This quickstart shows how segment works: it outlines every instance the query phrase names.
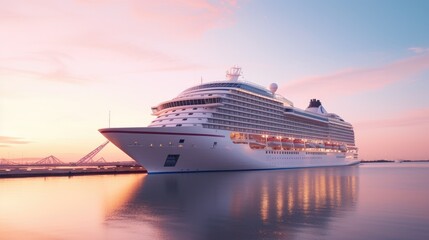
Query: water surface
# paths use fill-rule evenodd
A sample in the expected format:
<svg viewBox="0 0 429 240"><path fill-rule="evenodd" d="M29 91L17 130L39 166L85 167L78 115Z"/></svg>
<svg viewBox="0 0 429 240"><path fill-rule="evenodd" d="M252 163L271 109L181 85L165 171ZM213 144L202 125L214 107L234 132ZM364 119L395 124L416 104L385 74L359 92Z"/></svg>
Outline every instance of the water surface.
<svg viewBox="0 0 429 240"><path fill-rule="evenodd" d="M143 174L120 175L10 179L0 179L0 239L429 239L429 163L423 163L383 163L345 167L266 171L147 175Z"/></svg>

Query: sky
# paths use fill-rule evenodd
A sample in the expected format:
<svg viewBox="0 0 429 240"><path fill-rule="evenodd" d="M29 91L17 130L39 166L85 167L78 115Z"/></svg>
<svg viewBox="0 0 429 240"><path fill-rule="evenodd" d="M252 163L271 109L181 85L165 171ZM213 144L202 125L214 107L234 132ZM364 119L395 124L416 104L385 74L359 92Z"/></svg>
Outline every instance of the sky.
<svg viewBox="0 0 429 240"><path fill-rule="evenodd" d="M311 98L319 98L327 111L335 113L353 124L360 158L365 160L388 159L429 159L429 23L429 1L384 0L370 1L353 1L223 0L219 1L205 0L42 0L36 1L0 0L0 159L42 158L53 155L66 162L78 160L106 140L97 130L109 126L109 111L111 127L145 127L155 118L151 114L151 107L176 96L182 91L203 81L225 80L225 71L232 65L241 65L246 80L265 86L275 82L280 86L278 92L293 102L298 108L306 108ZM131 160L110 143L98 156L110 161Z"/></svg>

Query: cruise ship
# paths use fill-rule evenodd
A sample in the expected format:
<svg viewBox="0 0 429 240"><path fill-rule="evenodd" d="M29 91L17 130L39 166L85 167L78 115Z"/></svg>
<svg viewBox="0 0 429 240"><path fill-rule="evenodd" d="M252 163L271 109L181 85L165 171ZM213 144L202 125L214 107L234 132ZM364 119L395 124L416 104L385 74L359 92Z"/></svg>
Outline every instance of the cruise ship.
<svg viewBox="0 0 429 240"><path fill-rule="evenodd" d="M278 86L274 82L267 88L241 79L241 67L234 66L226 72L226 80L204 83L187 89L171 100L163 102L151 108L155 118L148 127L124 128L105 128L99 130L106 138L145 168L150 173L252 170L259 170L352 165L358 163L358 149L355 145L353 126L336 114L327 112L320 100L311 99L308 108L304 110L295 107L291 101L276 93Z"/></svg>

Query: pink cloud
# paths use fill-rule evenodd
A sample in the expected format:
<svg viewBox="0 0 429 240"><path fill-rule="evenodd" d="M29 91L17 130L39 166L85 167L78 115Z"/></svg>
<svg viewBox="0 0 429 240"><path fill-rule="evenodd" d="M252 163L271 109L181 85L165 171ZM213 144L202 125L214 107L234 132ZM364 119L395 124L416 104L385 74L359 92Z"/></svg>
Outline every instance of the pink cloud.
<svg viewBox="0 0 429 240"><path fill-rule="evenodd" d="M70 39L70 45L90 51L98 51L97 55L113 55L113 58L121 58L126 59L135 63L142 63L139 69L145 71L170 71L193 70L201 69L202 65L190 63L172 54L167 54L162 51L131 43L124 42L124 41L109 39L104 39L96 36L93 36L82 39Z"/></svg>
<svg viewBox="0 0 429 240"><path fill-rule="evenodd" d="M362 130L369 129L367 130L378 128L376 129L383 128L392 128L412 126L417 126L426 125L428 128L426 131L429 131L429 112L429 108L423 108L419 109L415 109L404 112L401 111L399 114L390 118L380 119L375 120L363 121L355 123L356 127Z"/></svg>
<svg viewBox="0 0 429 240"><path fill-rule="evenodd" d="M416 47L412 47L407 49L415 53L419 54L423 53L427 53L429 52L429 48Z"/></svg>
<svg viewBox="0 0 429 240"><path fill-rule="evenodd" d="M178 37L182 38L195 37L199 37L205 32L214 28L225 27L232 23L232 13L237 7L237 1L220 1L194 0L167 0L163 1L134 1L134 5L133 12L135 16L145 28L150 29L154 32L159 32L170 36L176 39Z"/></svg>
<svg viewBox="0 0 429 240"><path fill-rule="evenodd" d="M66 17L73 17L77 14L80 18L73 20L81 21L84 28L90 28L97 31L97 29L92 27L100 27L107 30L110 36L117 36L118 33L132 30L133 34L147 38L154 38L160 41L166 40L170 41L174 41L186 39L198 38L211 29L227 27L234 22L233 14L238 7L238 0L220 0L216 1L206 0L160 0L156 1L148 0L125 0L121 1L113 0L79 0L71 2L72 7L67 9L65 12L71 12ZM75 12L76 9L81 9L84 11ZM60 5L56 4L60 9L64 12ZM106 16L110 16L115 18L106 18Z"/></svg>
<svg viewBox="0 0 429 240"><path fill-rule="evenodd" d="M59 69L49 72L44 72L36 71L21 69L16 69L10 68L0 67L0 76L21 76L28 77L32 79L36 79L52 81L70 83L80 83L84 80L82 79L74 76L70 74L64 69Z"/></svg>
<svg viewBox="0 0 429 240"><path fill-rule="evenodd" d="M51 52L39 52L30 54L22 56L4 58L0 59L0 76L22 76L40 80L70 83L82 83L90 81L92 80L90 78L79 76L70 72L66 63L71 57L63 53Z"/></svg>
<svg viewBox="0 0 429 240"><path fill-rule="evenodd" d="M12 145L19 144L27 144L31 142L24 140L21 138L5 136L0 136L0 147L8 147Z"/></svg>
<svg viewBox="0 0 429 240"><path fill-rule="evenodd" d="M295 80L280 87L279 92L297 94L310 94L315 93L324 98L330 98L335 95L336 96L355 94L361 92L380 89L392 84L402 81L408 80L424 72L429 71L429 54L422 54L420 55L404 59L378 67L359 69L345 69L328 75L314 76Z"/></svg>
<svg viewBox="0 0 429 240"><path fill-rule="evenodd" d="M178 0L151 1L147 0L126 0L122 1L112 0L101 1L97 0L72 0L66 1L42 0L35 2L28 2L12 1L2 4L0 11L0 18L4 24L0 24L0 36L3 40L1 45L0 74L5 75L15 74L35 79L73 83L80 83L90 81L95 77L100 78L101 73L95 69L108 69L117 73L130 72L161 71L159 70L174 71L202 69L200 65L178 56L181 51L175 51L178 47L178 41L182 41L184 48L210 30L227 26L233 22L234 11L238 6L237 1ZM63 52L64 56L50 54ZM128 62L118 65L117 63L124 60ZM12 63L7 60L12 59Z"/></svg>

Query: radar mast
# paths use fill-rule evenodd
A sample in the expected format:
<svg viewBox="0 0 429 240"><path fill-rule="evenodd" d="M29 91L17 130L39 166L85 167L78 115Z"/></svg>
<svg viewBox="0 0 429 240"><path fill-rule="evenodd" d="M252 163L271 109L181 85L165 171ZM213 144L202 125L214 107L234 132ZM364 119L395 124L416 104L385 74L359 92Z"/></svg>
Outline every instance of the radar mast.
<svg viewBox="0 0 429 240"><path fill-rule="evenodd" d="M241 76L241 67L240 67L236 65L232 67L227 71L226 76L227 80L234 81L238 81L239 76Z"/></svg>

